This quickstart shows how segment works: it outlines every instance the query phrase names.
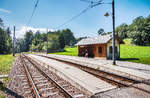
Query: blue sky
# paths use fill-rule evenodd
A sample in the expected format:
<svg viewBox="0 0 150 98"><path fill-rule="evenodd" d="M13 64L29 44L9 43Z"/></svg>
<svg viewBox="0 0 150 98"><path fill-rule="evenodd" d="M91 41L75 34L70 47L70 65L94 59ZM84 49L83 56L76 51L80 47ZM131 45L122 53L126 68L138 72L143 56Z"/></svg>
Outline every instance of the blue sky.
<svg viewBox="0 0 150 98"><path fill-rule="evenodd" d="M79 0L39 0L39 3L35 13L31 22L28 28L35 30L35 31L39 29L44 31L47 28L54 30L60 25L66 21L70 18L76 15L86 8L89 4L81 1ZM75 37L86 36L91 36L89 37L97 36L97 32L99 28L104 28L105 32L112 31L112 22L111 17L106 17L103 15L107 12L111 12L111 5L100 5L96 7L91 9L63 27L59 28L60 29L70 28L74 33ZM17 29L17 34L16 32L17 37L19 37L23 36L25 27L31 15L36 0L0 0L0 18L2 18L4 22L6 27L8 26L12 29L14 25L15 25ZM116 20L116 26L117 26L123 23L131 24L133 19L134 19L139 16L142 16L147 17L150 13L150 0L115 0ZM110 2L113 0L103 0L103 2ZM95 1L99 1L97 0L92 0Z"/></svg>

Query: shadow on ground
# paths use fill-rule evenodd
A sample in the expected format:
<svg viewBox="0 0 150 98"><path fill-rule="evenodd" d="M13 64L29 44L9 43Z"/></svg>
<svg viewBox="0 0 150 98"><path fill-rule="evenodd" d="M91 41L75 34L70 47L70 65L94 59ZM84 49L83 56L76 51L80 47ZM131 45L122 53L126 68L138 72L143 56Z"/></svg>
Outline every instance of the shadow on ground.
<svg viewBox="0 0 150 98"><path fill-rule="evenodd" d="M138 58L122 58L118 59L121 61L125 61L136 60L141 60Z"/></svg>
<svg viewBox="0 0 150 98"><path fill-rule="evenodd" d="M23 96L19 95L15 92L6 87L5 87L3 83L0 83L0 90L4 92L9 95L14 96L16 98L25 98Z"/></svg>

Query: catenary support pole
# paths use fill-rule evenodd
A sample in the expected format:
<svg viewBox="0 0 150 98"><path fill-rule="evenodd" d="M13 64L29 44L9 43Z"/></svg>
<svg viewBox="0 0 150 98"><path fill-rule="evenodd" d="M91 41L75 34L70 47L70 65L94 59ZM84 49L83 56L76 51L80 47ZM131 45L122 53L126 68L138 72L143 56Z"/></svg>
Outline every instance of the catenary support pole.
<svg viewBox="0 0 150 98"><path fill-rule="evenodd" d="M112 43L112 47L113 45L112 50L112 55L113 65L116 65L116 60L115 56L116 58L115 53L115 49L116 51L115 46L115 4L114 0L112 0L112 16L113 30L113 35L112 39L113 37Z"/></svg>
<svg viewBox="0 0 150 98"><path fill-rule="evenodd" d="M16 41L15 32L16 27L14 26L13 39L13 56L15 56L15 50L16 46L15 48L16 44L15 46L16 42L15 44Z"/></svg>
<svg viewBox="0 0 150 98"><path fill-rule="evenodd" d="M47 48L46 52L48 55L48 28L47 31Z"/></svg>

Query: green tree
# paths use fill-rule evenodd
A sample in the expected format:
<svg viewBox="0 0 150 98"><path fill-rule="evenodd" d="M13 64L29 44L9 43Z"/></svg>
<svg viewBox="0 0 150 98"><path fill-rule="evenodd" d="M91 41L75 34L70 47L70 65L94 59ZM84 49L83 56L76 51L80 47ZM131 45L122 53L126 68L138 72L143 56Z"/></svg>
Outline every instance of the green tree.
<svg viewBox="0 0 150 98"><path fill-rule="evenodd" d="M141 16L140 16L133 20L133 23L129 26L130 30L129 29L130 33L129 35L132 39L132 43L137 44L135 45L140 45L145 46L146 45L150 45L150 16L149 16L145 18Z"/></svg>
<svg viewBox="0 0 150 98"><path fill-rule="evenodd" d="M60 50L64 49L65 45L71 46L75 44L76 42L76 40L74 36L73 35L73 34L70 29L64 29L66 30L61 30L60 32L60 30L52 32L45 33L41 33L38 31L35 33L34 38L32 41L32 45L30 45L30 49L33 51L46 51L48 46L48 52L60 51Z"/></svg>
<svg viewBox="0 0 150 98"><path fill-rule="evenodd" d="M65 42L63 34L61 34L63 33L59 34L59 39L58 37L60 48L63 49L64 49L65 46Z"/></svg>
<svg viewBox="0 0 150 98"><path fill-rule="evenodd" d="M6 30L7 37L6 35L7 40L6 45L7 43L7 53L11 53L12 51L13 44L12 43L11 32L9 26Z"/></svg>
<svg viewBox="0 0 150 98"><path fill-rule="evenodd" d="M25 40L23 38L20 38L16 39L16 52L18 53L26 51L25 50Z"/></svg>
<svg viewBox="0 0 150 98"><path fill-rule="evenodd" d="M59 50L60 49L59 45L60 47L59 38L58 34L49 34L48 37L48 52L53 52Z"/></svg>
<svg viewBox="0 0 150 98"><path fill-rule="evenodd" d="M30 45L32 44L33 36L33 32L31 30L27 32L26 33L24 37L25 43L25 52L28 52L30 49Z"/></svg>
<svg viewBox="0 0 150 98"><path fill-rule="evenodd" d="M103 28L100 28L98 31L98 35L104 35L105 33Z"/></svg>
<svg viewBox="0 0 150 98"><path fill-rule="evenodd" d="M124 23L122 24L116 28L116 34L117 32L120 39L121 40L122 40L128 37L128 25Z"/></svg>
<svg viewBox="0 0 150 98"><path fill-rule="evenodd" d="M0 29L0 54L4 54L7 53L7 35L5 31L1 28Z"/></svg>
<svg viewBox="0 0 150 98"><path fill-rule="evenodd" d="M133 20L132 24L128 25L124 23L119 26L116 28L116 32L118 33L120 40L122 40L126 38L130 38L132 39L132 43L136 45L140 45L144 46L148 45L146 46L150 45L150 14L149 16L145 18L142 16L140 16Z"/></svg>
<svg viewBox="0 0 150 98"><path fill-rule="evenodd" d="M4 26L3 20L0 18L0 28L3 28Z"/></svg>
<svg viewBox="0 0 150 98"><path fill-rule="evenodd" d="M73 34L70 29L66 29L61 31L64 37L65 45L72 46L76 43L76 40Z"/></svg>
<svg viewBox="0 0 150 98"><path fill-rule="evenodd" d="M12 39L10 35L11 33L9 28L8 27L5 31L4 26L4 24L1 18L0 19L0 54L4 54L8 53L6 54L11 53L12 47Z"/></svg>
<svg viewBox="0 0 150 98"><path fill-rule="evenodd" d="M44 45L44 40L43 42L44 38L43 36L45 35L43 35L38 31L37 31L34 36L34 39L32 41L31 50L40 52L40 50L41 52Z"/></svg>

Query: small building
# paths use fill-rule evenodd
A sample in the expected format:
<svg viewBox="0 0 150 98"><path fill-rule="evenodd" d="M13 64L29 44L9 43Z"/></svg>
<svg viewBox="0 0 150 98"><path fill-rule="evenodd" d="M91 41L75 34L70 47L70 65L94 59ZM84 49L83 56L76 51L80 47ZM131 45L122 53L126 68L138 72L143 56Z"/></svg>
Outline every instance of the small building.
<svg viewBox="0 0 150 98"><path fill-rule="evenodd" d="M112 34L107 34L109 35L103 35L96 37L91 38L87 38L83 39L76 44L78 47L78 56L85 56L87 51L88 57L97 57L95 58L99 57L107 59L112 59ZM116 45L115 51L116 59L120 58L120 45L118 36L116 36L116 41L115 39Z"/></svg>

